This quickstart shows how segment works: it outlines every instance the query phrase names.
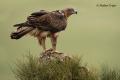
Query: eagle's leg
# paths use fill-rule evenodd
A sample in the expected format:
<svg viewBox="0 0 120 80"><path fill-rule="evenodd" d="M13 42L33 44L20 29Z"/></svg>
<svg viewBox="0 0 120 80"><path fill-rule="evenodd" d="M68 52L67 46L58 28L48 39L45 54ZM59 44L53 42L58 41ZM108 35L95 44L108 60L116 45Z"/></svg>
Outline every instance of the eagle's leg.
<svg viewBox="0 0 120 80"><path fill-rule="evenodd" d="M45 46L46 37L42 37L41 44L42 47L45 52L46 50L46 44Z"/></svg>
<svg viewBox="0 0 120 80"><path fill-rule="evenodd" d="M42 45L43 50L46 51L46 48L45 43L46 37L38 37L37 36L38 40L39 43L41 47Z"/></svg>
<svg viewBox="0 0 120 80"><path fill-rule="evenodd" d="M58 33L53 33L51 36L52 49L53 52L56 52L56 47L58 35Z"/></svg>

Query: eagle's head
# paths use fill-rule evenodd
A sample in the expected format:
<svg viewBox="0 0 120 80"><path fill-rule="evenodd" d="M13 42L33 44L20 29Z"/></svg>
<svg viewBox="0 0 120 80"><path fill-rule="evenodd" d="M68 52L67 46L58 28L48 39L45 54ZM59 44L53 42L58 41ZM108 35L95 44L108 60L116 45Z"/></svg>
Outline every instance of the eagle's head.
<svg viewBox="0 0 120 80"><path fill-rule="evenodd" d="M77 14L77 11L75 9L71 8L68 8L61 10L67 18L73 14Z"/></svg>

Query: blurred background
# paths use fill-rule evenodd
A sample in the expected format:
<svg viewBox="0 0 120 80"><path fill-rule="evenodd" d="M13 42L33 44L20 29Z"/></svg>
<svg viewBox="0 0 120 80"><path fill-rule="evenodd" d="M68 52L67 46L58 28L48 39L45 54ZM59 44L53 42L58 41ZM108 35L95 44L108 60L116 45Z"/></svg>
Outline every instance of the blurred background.
<svg viewBox="0 0 120 80"><path fill-rule="evenodd" d="M16 29L13 26L14 24L23 22L25 21L27 16L34 12L38 11L42 9L49 10L49 11L59 9L63 9L68 7L72 7L78 10L78 15L74 15L70 17L68 21L68 25L66 31L60 33L60 35L58 41L57 50L65 53L69 55L76 55L83 56L83 62L84 62L89 65L94 67L98 67L103 64L106 64L112 67L120 67L120 1L118 0L0 0L0 80L15 80L15 78L12 72L12 68L14 68L16 60L20 59L21 61L26 54L27 56L29 52L35 56L39 56L39 55L42 50L40 46L38 44L37 39L34 38L28 35L27 37L23 37L22 39L18 40L11 40L10 37L10 33ZM99 7L95 6L98 4L114 4L119 6L113 7ZM47 41L48 48L51 47L49 38Z"/></svg>

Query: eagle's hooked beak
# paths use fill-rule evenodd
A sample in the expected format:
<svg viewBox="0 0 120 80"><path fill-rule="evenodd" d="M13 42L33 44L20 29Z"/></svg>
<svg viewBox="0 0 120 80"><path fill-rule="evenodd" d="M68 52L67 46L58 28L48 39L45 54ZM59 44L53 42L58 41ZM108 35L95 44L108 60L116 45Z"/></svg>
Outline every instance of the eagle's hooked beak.
<svg viewBox="0 0 120 80"><path fill-rule="evenodd" d="M77 10L74 10L73 14L77 14L78 13Z"/></svg>

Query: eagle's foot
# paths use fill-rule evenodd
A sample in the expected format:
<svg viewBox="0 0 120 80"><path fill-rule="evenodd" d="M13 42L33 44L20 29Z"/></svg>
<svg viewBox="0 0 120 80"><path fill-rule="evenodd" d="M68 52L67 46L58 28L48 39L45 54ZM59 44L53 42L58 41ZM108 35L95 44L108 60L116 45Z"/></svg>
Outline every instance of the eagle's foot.
<svg viewBox="0 0 120 80"><path fill-rule="evenodd" d="M45 51L48 52L48 51L52 53L59 53L59 51L54 50L56 49L51 48Z"/></svg>
<svg viewBox="0 0 120 80"><path fill-rule="evenodd" d="M55 53L59 53L59 51L54 50L51 52Z"/></svg>
<svg viewBox="0 0 120 80"><path fill-rule="evenodd" d="M45 51L51 51L52 53L53 49L54 48L51 48Z"/></svg>

